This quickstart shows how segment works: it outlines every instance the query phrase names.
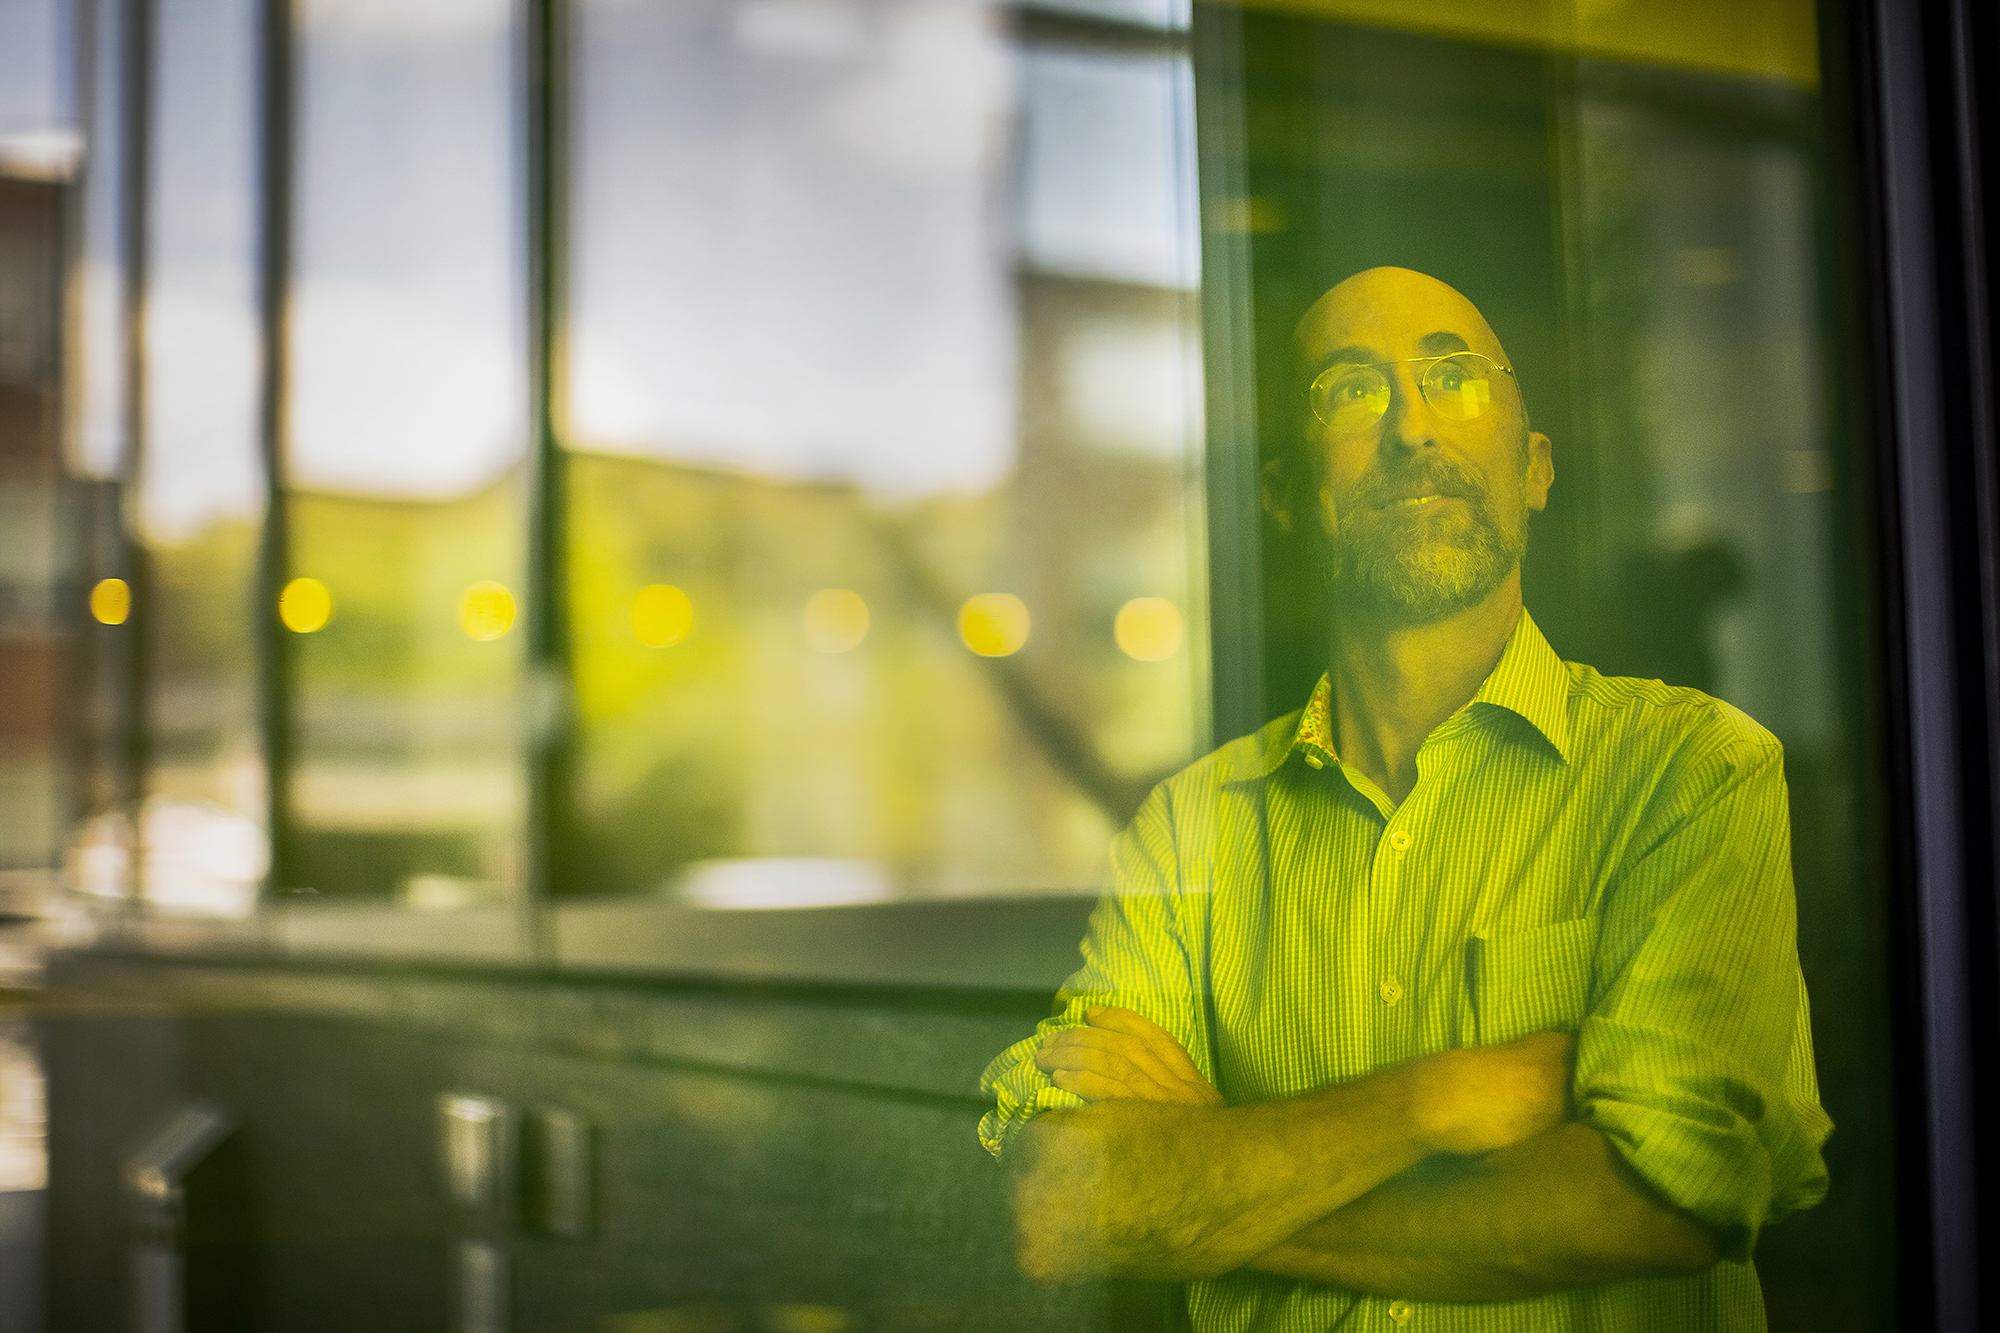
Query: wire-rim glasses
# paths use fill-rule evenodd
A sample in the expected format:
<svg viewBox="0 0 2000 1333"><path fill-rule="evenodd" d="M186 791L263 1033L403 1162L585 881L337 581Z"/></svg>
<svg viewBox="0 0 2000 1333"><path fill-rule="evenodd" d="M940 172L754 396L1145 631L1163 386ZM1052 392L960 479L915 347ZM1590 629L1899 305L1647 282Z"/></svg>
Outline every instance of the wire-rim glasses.
<svg viewBox="0 0 2000 1333"><path fill-rule="evenodd" d="M1491 404L1491 376L1496 372L1512 376L1515 372L1483 354L1468 351L1377 363L1340 363L1323 370L1308 386L1307 399L1314 416L1337 435L1353 435L1368 430L1387 413L1393 390L1385 370L1398 365L1422 366L1416 373L1422 398L1433 413L1447 420L1464 421L1479 417Z"/></svg>

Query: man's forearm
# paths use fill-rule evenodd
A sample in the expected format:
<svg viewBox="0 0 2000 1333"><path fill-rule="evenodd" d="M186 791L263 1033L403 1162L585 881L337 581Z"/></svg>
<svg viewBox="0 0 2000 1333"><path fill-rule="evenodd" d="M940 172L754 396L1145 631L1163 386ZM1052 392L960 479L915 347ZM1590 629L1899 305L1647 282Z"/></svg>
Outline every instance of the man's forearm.
<svg viewBox="0 0 2000 1333"><path fill-rule="evenodd" d="M1025 1127L1010 1153L1023 1271L1046 1282L1102 1273L1176 1280L1229 1271L1400 1173L1433 1151L1416 1112L1418 1075L1410 1065L1303 1097L1241 1108L1207 1108L1125 1100L1107 1100L1079 1110L1045 1113Z"/></svg>
<svg viewBox="0 0 2000 1333"><path fill-rule="evenodd" d="M1656 1199L1598 1130L1570 1123L1459 1167L1445 1180L1394 1180L1306 1228L1248 1265L1263 1271L1370 1293L1447 1302L1483 1302L1526 1298L1556 1290L1639 1277L1683 1275L1701 1271L1717 1261L1713 1240L1699 1223Z"/></svg>

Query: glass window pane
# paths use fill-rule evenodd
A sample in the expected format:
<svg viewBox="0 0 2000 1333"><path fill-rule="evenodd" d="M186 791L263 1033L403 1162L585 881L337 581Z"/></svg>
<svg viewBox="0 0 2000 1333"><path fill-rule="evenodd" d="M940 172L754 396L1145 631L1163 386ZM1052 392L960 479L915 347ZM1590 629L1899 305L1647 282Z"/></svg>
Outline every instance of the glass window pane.
<svg viewBox="0 0 2000 1333"><path fill-rule="evenodd" d="M78 145L75 130L73 35L74 9L62 0L14 0L0 9L0 169L11 175L61 176L75 163Z"/></svg>
<svg viewBox="0 0 2000 1333"><path fill-rule="evenodd" d="M117 474L123 433L122 368L124 333L119 248L122 223L121 135L124 98L120 64L123 8L116 0L83 0L77 11L87 17L88 101L83 108L89 141L81 172L80 262L77 287L75 364L69 377L74 400L68 433L71 469L82 476L103 479Z"/></svg>
<svg viewBox="0 0 2000 1333"><path fill-rule="evenodd" d="M294 0L296 125L258 125L261 0L85 0L103 47L72 271L69 369L88 576L125 568L143 596L139 652L105 599L84 680L76 888L121 893L132 824L115 700L144 694L139 881L161 909L242 916L268 855L277 894L248 922L149 922L62 953L48 1022L51 1327L175 1323L146 1299L188 1293L190 1328L250 1290L272 1326L765 1330L1893 1330L1924 1309L1931 1241L1906 1229L1923 1060L1895 1047L1930 976L1908 960L1901 694L1883 587L1916 548L1885 519L1873 244L1851 177L1875 169L1819 36L1854 20L1837 0L1217 0ZM1057 1137L1091 1118L1158 1174L1163 1261L1121 1259L1089 1220L1150 1195L1123 1190L1049 1246L1035 1192L1071 1203L1113 1178ZM257 363L257 166L268 143L296 193L278 379ZM1333 1109L1326 1176L1270 1162L1257 1117ZM174 1244L212 1277L244 1197L256 1202L257 1283L173 1282ZM0 466L0 595L59 511L21 500ZM0 1165L41 1104L0 1023ZM118 1188L116 1162L182 1170L183 1228ZM151 164L140 199L121 199L118 129L144 121ZM1087 1057L1144 1034L1164 1072L1144 1079ZM121 221L145 207L143 292L123 289ZM156 18L146 79L121 87L131 15ZM1269 1176L1261 1205L1212 1209L1207 1180ZM284 408L276 486L260 473L258 402ZM0 396L18 405L25 342L0 336ZM0 893L25 809L0 800ZM479 960L478 969L380 966L381 955ZM36 180L53 255L58 187Z"/></svg>
<svg viewBox="0 0 2000 1333"><path fill-rule="evenodd" d="M1192 204L1192 92L1186 56L1119 53L1042 41L1021 52L1021 106L1018 128L1018 234L1023 264L1038 271L1159 287L1193 287L1199 279L1198 233L1185 209Z"/></svg>
<svg viewBox="0 0 2000 1333"><path fill-rule="evenodd" d="M568 452L571 631L579 730L564 889L587 893L657 891L698 906L775 906L933 895L1093 891L1103 883L1104 846L1150 784L1205 742L1206 651L1198 470L1200 367L1195 323L1190 92L1184 55L1075 49L1010 38L998 8L930 0L803 4L587 2L579 6Z"/></svg>
<svg viewBox="0 0 2000 1333"><path fill-rule="evenodd" d="M499 947L511 938L498 911L518 880L522 777L519 744L523 574L521 465L526 439L513 8L502 1L376 4L360 0L312 0L300 12L300 129L287 496L289 594L278 607L292 657L290 811L281 869L288 890L395 898L408 905L496 906L493 938L466 934L467 947Z"/></svg>
<svg viewBox="0 0 2000 1333"><path fill-rule="evenodd" d="M267 866L266 783L257 708L256 577L265 495L257 428L260 375L255 293L257 9L254 0L173 0L160 9L155 63L145 325L146 408L136 518L147 559L144 578L149 762L141 821L142 893L158 909L237 916L250 912Z"/></svg>
<svg viewBox="0 0 2000 1333"><path fill-rule="evenodd" d="M918 0L871 4L584 4L580 10L568 476L578 745L569 889L662 892L711 907L967 893L1040 893L1098 888L1106 840L1155 776L1183 762L1205 735L1197 448L1200 371L1194 331L1187 67L1180 58L1078 54L1012 45L995 9ZM648 631L644 597L676 587L689 618ZM1095 132L1067 141L1055 124L1089 124Z"/></svg>
<svg viewBox="0 0 2000 1333"><path fill-rule="evenodd" d="M1408 1008L1419 1033L1463 983L1477 1040L1552 1024L1527 996L1560 990L1567 966L1548 931L1583 930L1592 979L1575 1006L1577 1104L1594 1124L1683 1086L1666 1066L1616 1093L1600 1081L1609 1023L1679 1024L1632 1010L1645 985L1603 942L1645 874L1626 851L1579 853L1560 832L1584 794L1545 810L1491 766L1465 770L1446 738L1478 731L1479 709L1439 723L1399 784L1370 733L1348 643L1375 643L1385 622L1446 626L1447 565L1392 564L1448 531L1369 515L1402 503L1444 513L1470 495L1528 515L1520 580L1528 616L1598 705L1567 685L1566 766L1588 768L1578 719L1616 695L1713 710L1784 757L1767 805L1715 845L1725 855L1774 846L1771 874L1742 865L1712 909L1687 907L1703 876L1690 865L1670 879L1696 955L1733 939L1732 914L1762 900L1788 925L1704 1001L1716 1021L1702 1077L1751 1048L1767 1020L1796 1035L1757 1074L1773 1098L1763 1120L1816 1145L1821 1108L1838 1130L1822 1149L1831 1190L1820 1203L1816 1157L1741 1202L1763 1219L1745 1317L1798 1327L1889 1327L1896 1274L1884 778L1875 729L1869 511L1874 442L1861 430L1842 267L1837 199L1811 4L1773 3L1744 8L1583 6L1550 12L1400 5L1250 6L1202 31L1217 57L1202 68L1204 299L1212 335L1255 347L1256 385L1211 387L1210 422L1250 424L1210 443L1208 466L1240 499L1209 514L1217 567L1261 590L1261 606L1217 634L1256 644L1244 681L1218 667L1217 699L1261 701L1217 728L1234 734L1303 704L1328 672L1338 792L1380 792L1383 847L1412 878L1397 898L1432 934L1394 967L1391 917L1358 918L1335 933L1378 949L1365 1008ZM1480 403L1520 402L1522 441L1480 462L1478 417L1392 362L1453 348L1419 338L1463 326L1502 362ZM1305 385L1321 369L1358 362L1380 369L1389 388L1362 424L1315 415ZM1634 747L1608 769L1668 802L1694 791L1691 773ZM1700 1212L1636 1135L1619 1149L1662 1198ZM1235 995L1218 986L1214 1040L1237 1052L1259 1049L1255 1019L1230 1024ZM1438 857L1484 856L1476 897L1427 873L1426 843ZM1287 528L1249 499L1264 468L1296 497ZM1550 863L1592 888L1555 906L1535 906ZM1263 997L1297 1014L1328 993L1302 980ZM1226 1281L1198 1286L1194 1300L1224 1312L1250 1296ZM1345 1317L1344 1295L1301 1294L1321 1323ZM1599 796L1598 828L1628 816L1631 800ZM1426 628L1436 663L1465 638ZM1307 1023L1329 1042L1347 1030L1339 1017ZM1264 1097L1307 1090L1281 1078L1256 1086ZM1817 1059L1817 1088L1800 1082L1806 1045ZM1517 844L1550 859L1510 870ZM1803 970L1811 1011L1794 1002L1794 968ZM1373 1050L1420 1056L1422 1037ZM1254 1076L1223 1071L1232 1099ZM1433 1311L1413 1296L1413 1326Z"/></svg>

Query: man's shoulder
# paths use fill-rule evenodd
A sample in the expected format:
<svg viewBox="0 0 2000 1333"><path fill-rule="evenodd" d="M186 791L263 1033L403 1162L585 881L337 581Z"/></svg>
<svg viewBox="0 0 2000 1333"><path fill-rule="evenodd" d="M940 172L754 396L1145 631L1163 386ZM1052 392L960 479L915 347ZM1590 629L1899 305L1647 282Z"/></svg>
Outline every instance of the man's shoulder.
<svg viewBox="0 0 2000 1333"><path fill-rule="evenodd" d="M1302 709L1295 709L1251 732L1226 742L1167 777L1155 787L1150 800L1179 804L1239 783L1266 777L1282 763L1297 732Z"/></svg>
<svg viewBox="0 0 2000 1333"><path fill-rule="evenodd" d="M1303 708L1295 709L1266 723L1254 731L1229 741L1187 767L1174 780L1187 779L1203 785L1220 785L1267 776L1284 761L1298 732Z"/></svg>
<svg viewBox="0 0 2000 1333"><path fill-rule="evenodd" d="M1583 748L1607 745L1621 748L1636 742L1648 742L1691 754L1732 754L1746 760L1781 754L1781 744L1773 734L1740 708L1695 688L1666 684L1662 680L1604 674L1586 664L1564 661L1571 679L1570 704L1572 728Z"/></svg>

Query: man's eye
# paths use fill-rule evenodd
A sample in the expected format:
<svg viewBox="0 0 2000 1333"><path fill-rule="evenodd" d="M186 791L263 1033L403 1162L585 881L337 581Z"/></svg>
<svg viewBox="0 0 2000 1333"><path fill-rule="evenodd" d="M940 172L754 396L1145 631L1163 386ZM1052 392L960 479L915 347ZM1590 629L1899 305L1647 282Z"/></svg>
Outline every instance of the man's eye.
<svg viewBox="0 0 2000 1333"><path fill-rule="evenodd" d="M1436 378L1438 385L1447 392L1458 392L1463 386L1465 378L1463 372L1454 366L1440 372Z"/></svg>

